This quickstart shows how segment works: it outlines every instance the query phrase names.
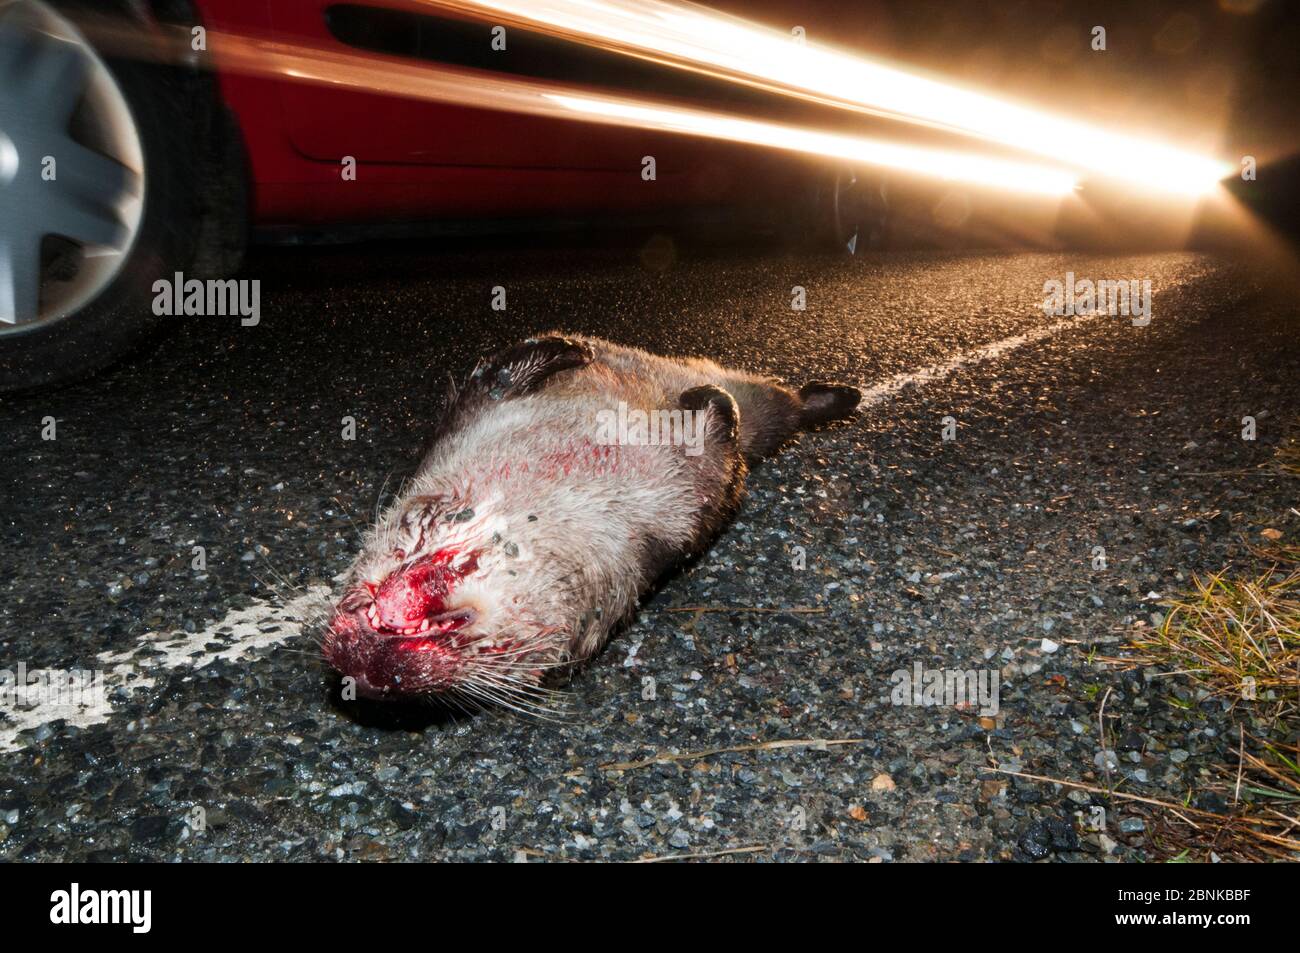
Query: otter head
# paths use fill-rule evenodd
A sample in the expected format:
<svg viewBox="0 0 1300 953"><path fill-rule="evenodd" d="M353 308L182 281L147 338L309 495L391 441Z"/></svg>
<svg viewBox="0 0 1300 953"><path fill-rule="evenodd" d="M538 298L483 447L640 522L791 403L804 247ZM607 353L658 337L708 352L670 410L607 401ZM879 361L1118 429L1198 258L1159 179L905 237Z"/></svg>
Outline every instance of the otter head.
<svg viewBox="0 0 1300 953"><path fill-rule="evenodd" d="M507 521L454 499L425 495L399 501L381 520L352 568L322 643L324 659L343 676L353 680L358 694L379 700L446 693L495 702L534 691L555 645L554 630L536 622L510 593L519 591L520 546L506 538Z"/></svg>

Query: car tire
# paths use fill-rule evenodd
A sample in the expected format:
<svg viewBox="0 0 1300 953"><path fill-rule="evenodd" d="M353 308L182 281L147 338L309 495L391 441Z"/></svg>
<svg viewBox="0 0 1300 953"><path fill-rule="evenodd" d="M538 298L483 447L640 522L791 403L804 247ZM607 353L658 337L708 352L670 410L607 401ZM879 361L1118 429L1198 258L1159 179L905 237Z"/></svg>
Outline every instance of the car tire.
<svg viewBox="0 0 1300 953"><path fill-rule="evenodd" d="M818 169L806 179L779 229L796 247L821 252L833 252L849 258L860 258L865 251L889 246L891 217L887 181L877 174L846 168Z"/></svg>
<svg viewBox="0 0 1300 953"><path fill-rule="evenodd" d="M98 267L85 252L87 246L55 237L62 250L51 259L44 229L32 227L29 234L46 249L40 260L40 289L35 313L28 307L25 320L18 321L17 295L0 288L0 303L10 304L12 320L0 319L0 391L60 383L79 378L119 358L150 335L160 323L152 308L154 282L188 266L195 256L200 207L196 174L202 138L194 127L193 83L177 68L150 61L100 55L74 24L83 11L129 18L147 39L156 24L140 22L139 4L108 2L42 2L38 0L0 0L0 37L4 37L6 15L21 18L9 38L8 54L28 41L27 63L46 55L69 56L68 47L46 48L52 38L42 29L32 30L33 22L61 31L68 25L76 35L57 34L56 42L67 43L86 59L88 77L71 120L69 139L101 122L91 103L106 100L118 127L122 127L120 104L125 103L134 130L113 129L113 138L126 142L141 166L130 188L138 198L121 200L136 207L130 242L122 245L112 276L92 272ZM81 281L85 267L99 279L73 307L40 310L66 284ZM31 176L40 156L19 156L19 170ZM29 211L46 200L33 194L30 177L26 182ZM39 125L41 117L29 114L9 117L20 130L22 120ZM6 186L0 176L0 218L6 217ZM27 110L43 109L45 100L38 96L27 100ZM115 200L105 185L104 207ZM120 100L102 85L113 83ZM32 21L32 17L54 16L54 21ZM15 188L11 204L24 201ZM87 188L74 179L68 189ZM0 279L6 264L0 257ZM0 110L0 134L5 116Z"/></svg>

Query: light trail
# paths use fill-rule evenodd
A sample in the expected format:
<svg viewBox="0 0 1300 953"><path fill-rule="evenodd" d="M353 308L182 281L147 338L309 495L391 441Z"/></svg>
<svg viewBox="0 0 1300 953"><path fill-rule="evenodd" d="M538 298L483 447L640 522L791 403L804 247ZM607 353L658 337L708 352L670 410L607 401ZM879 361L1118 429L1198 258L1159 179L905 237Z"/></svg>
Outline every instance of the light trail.
<svg viewBox="0 0 1300 953"><path fill-rule="evenodd" d="M918 175L1045 196L1065 196L1076 187L1075 177L1068 172L1029 163L990 158L962 151L907 146L887 141L831 133L680 108L648 105L587 95L547 93L546 98L585 116L614 118L624 124L679 133L704 136L906 171Z"/></svg>
<svg viewBox="0 0 1300 953"><path fill-rule="evenodd" d="M580 88L469 69L404 61L398 58L310 48L262 38L208 31L207 42L219 70L304 82L455 105L696 136L818 156L1030 195L1065 196L1075 188L1076 176L1065 170L1038 164L980 155L972 152L905 145L881 139L833 133L645 100L588 92ZM93 28L97 42L134 55L162 55L159 47L142 50L135 35L107 23Z"/></svg>
<svg viewBox="0 0 1300 953"><path fill-rule="evenodd" d="M998 99L823 46L797 44L789 34L696 6L659 0L405 0L406 8L437 8L502 25L520 27L790 95L904 121L938 126L1009 146L1145 190L1196 197L1211 190L1234 168L1224 163L1157 142L1113 132Z"/></svg>

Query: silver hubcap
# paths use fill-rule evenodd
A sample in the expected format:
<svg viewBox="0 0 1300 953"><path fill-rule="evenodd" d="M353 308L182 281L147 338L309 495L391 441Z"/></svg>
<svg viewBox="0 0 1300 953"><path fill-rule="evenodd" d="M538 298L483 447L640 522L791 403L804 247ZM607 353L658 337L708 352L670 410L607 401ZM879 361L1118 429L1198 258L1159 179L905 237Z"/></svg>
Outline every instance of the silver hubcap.
<svg viewBox="0 0 1300 953"><path fill-rule="evenodd" d="M142 211L143 163L138 131L115 79L74 26L37 0L0 0L0 334L22 331L70 315L97 297L116 276L134 242Z"/></svg>

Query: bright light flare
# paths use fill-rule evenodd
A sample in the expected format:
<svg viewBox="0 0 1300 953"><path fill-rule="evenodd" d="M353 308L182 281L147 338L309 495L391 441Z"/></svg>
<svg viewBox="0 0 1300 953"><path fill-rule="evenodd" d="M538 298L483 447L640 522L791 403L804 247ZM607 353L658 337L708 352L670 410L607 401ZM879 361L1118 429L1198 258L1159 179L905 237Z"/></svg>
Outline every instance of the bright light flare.
<svg viewBox="0 0 1300 953"><path fill-rule="evenodd" d="M919 175L1030 194L1060 197L1073 192L1077 179L1068 172L1033 164L979 156L968 152L909 146L863 137L842 135L668 106L646 104L585 95L547 93L546 98L582 116L610 118L622 124L663 131L702 136L912 172Z"/></svg>
<svg viewBox="0 0 1300 953"><path fill-rule="evenodd" d="M431 6L507 23L676 66L693 69L762 88L900 120L938 126L1007 145L1146 190L1193 196L1204 194L1234 170L1230 165L1173 147L1062 118L822 46L797 44L790 35L696 6L651 0L411 0L410 6Z"/></svg>

